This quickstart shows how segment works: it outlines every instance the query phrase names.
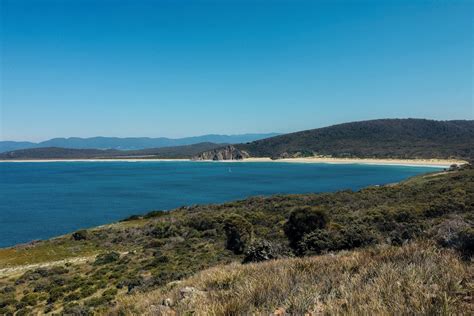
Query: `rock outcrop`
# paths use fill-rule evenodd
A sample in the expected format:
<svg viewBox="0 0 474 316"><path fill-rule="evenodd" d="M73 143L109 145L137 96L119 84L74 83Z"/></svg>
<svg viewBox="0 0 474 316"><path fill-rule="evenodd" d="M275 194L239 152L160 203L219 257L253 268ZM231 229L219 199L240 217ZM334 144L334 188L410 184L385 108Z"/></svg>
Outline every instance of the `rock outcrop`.
<svg viewBox="0 0 474 316"><path fill-rule="evenodd" d="M225 147L201 153L193 158L195 160L212 160L216 161L223 160L241 160L249 157L249 154L245 151L240 150L233 146L230 145Z"/></svg>

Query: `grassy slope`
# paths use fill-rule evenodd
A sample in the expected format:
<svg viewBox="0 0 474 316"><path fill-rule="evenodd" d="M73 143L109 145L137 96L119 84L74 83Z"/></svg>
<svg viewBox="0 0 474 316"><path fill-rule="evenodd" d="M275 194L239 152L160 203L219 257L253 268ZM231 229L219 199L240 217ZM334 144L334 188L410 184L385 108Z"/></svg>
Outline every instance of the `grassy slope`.
<svg viewBox="0 0 474 316"><path fill-rule="evenodd" d="M329 218L329 224L325 231L331 232L353 227L360 228L361 233L370 232L370 245L381 244L399 245L409 240L433 239L438 231L447 223L454 222L472 226L474 198L474 170L468 169L435 176L431 175L416 177L397 185L367 188L357 192L343 191L335 193L276 196L265 198L258 197L219 205L206 205L182 208L169 212L155 212L126 221L89 230L84 233L85 239L77 241L68 235L26 246L0 250L0 314L19 310L24 313L67 310L71 312L86 311L104 312L112 307L117 297L127 297L131 294L144 293L166 286L169 282L189 277L198 272L213 267L242 261L242 256L226 250L223 223L232 213L240 215L252 224L255 239L265 239L277 244L284 250L289 250L282 226L295 206L317 206L325 210ZM27 264L38 264L43 266L22 270L2 272L1 268L11 268ZM120 254L95 263L95 254L108 253L113 250ZM284 301L276 301L266 307L271 309L280 304L288 307ZM449 308L461 308L460 301L452 301ZM71 263L60 262L63 258L82 259ZM262 308L266 306L264 302L248 307ZM437 251L420 245L419 250L427 249L428 253ZM455 255L449 252L447 260Z"/></svg>
<svg viewBox="0 0 474 316"><path fill-rule="evenodd" d="M390 314L472 314L474 310L471 299L473 288L472 279L474 274L473 266L463 261L452 251L438 249L430 243L411 243L400 247L389 246L385 245L357 251L344 251L337 254L290 259L282 259L247 265L233 264L214 267L199 273L179 283L174 283L154 291L119 297L119 304L113 308L112 314L143 315L156 315L157 311L168 312L174 311L180 314L214 315L267 314L278 311L299 315L311 313L366 315L371 314L383 315ZM194 296L184 298L181 289L191 287L196 289ZM173 302L171 308L161 307L160 303L167 300Z"/></svg>

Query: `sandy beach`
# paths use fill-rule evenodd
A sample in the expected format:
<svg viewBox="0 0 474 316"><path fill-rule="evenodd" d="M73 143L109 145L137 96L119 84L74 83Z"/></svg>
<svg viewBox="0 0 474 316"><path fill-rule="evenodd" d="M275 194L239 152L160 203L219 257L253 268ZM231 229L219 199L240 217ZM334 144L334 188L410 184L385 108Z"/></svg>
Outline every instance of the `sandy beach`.
<svg viewBox="0 0 474 316"><path fill-rule="evenodd" d="M273 162L298 163L315 163L338 164L361 164L384 165L418 166L429 167L438 167L447 168L454 164L459 165L466 164L468 161L458 160L432 159L376 159L354 158L331 158L310 157L306 158L290 158L274 160L267 158L249 158L242 161L247 162L262 162L269 161Z"/></svg>
<svg viewBox="0 0 474 316"><path fill-rule="evenodd" d="M242 160L224 160L218 162L262 162L285 163L314 163L337 164L359 164L382 165L396 165L407 166L426 167L447 168L454 164L459 165L466 164L468 161L458 160L432 159L375 159L353 158L333 158L309 157L307 158L290 158L273 160L269 158L249 158ZM184 161L207 162L212 162L209 160L171 159L135 159L128 158L124 159L54 159L42 160L38 159L30 160L0 160L0 162L36 162L107 162L171 162Z"/></svg>

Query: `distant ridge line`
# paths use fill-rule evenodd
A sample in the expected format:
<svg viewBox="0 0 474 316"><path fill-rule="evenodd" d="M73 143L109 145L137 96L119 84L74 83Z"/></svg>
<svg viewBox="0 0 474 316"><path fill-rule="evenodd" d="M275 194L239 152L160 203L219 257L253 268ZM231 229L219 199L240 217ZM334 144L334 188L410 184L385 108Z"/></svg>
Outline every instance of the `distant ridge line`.
<svg viewBox="0 0 474 316"><path fill-rule="evenodd" d="M174 138L159 137L155 138L149 137L107 137L101 136L85 138L77 137L59 138L55 138L40 142L0 141L0 153L5 152L23 149L50 147L56 147L76 149L105 149L128 150L135 150L190 145L201 143L232 144L249 142L278 135L278 133L250 133L248 134L227 135L213 134L181 138Z"/></svg>

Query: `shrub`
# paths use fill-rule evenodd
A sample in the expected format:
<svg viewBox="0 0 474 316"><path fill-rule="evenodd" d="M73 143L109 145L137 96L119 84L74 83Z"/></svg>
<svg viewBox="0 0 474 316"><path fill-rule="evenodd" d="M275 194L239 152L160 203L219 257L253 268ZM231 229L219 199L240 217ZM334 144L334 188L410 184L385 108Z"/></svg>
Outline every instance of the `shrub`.
<svg viewBox="0 0 474 316"><path fill-rule="evenodd" d="M423 233L423 227L422 223L416 221L412 223L398 223L394 225L394 229L390 232L389 237L391 244L396 245L400 245L419 236Z"/></svg>
<svg viewBox="0 0 474 316"><path fill-rule="evenodd" d="M37 294L29 293L22 297L21 302L25 303L27 305L33 306L37 304L38 298L39 298Z"/></svg>
<svg viewBox="0 0 474 316"><path fill-rule="evenodd" d="M65 315L84 316L92 315L92 313L89 308L85 306L81 306L73 303L74 304L67 305L65 306L63 311L62 314Z"/></svg>
<svg viewBox="0 0 474 316"><path fill-rule="evenodd" d="M49 292L49 296L47 300L47 303L53 303L63 298L64 294L64 290L60 288L54 288Z"/></svg>
<svg viewBox="0 0 474 316"><path fill-rule="evenodd" d="M281 258L289 256L289 253L278 243L272 243L266 240L258 240L250 245L245 253L245 256L242 263L259 262L264 261Z"/></svg>
<svg viewBox="0 0 474 316"><path fill-rule="evenodd" d="M252 239L253 231L251 223L241 216L240 215L232 214L226 218L224 225L224 230L227 238L226 243L226 248L233 251L235 254L239 254L243 253L247 245Z"/></svg>
<svg viewBox="0 0 474 316"><path fill-rule="evenodd" d="M293 210L290 215L288 220L284 226L284 230L292 248L296 249L299 241L301 241L305 234L307 234L317 229L321 229L325 227L328 221L325 212L321 209L317 207L298 207Z"/></svg>
<svg viewBox="0 0 474 316"><path fill-rule="evenodd" d="M88 232L85 230L81 230L74 232L72 235L73 240L77 241L86 240L88 239Z"/></svg>
<svg viewBox="0 0 474 316"><path fill-rule="evenodd" d="M138 277L133 277L135 278L128 279L124 279L118 282L117 287L117 288L121 289L122 288L127 287L129 293L135 288L140 286L143 284L143 280L142 279Z"/></svg>
<svg viewBox="0 0 474 316"><path fill-rule="evenodd" d="M338 236L333 232L327 230L321 229L317 229L310 233L304 236L304 237L297 245L294 249L298 255L304 255L314 253L319 254L323 252L328 250L332 250L338 248Z"/></svg>
<svg viewBox="0 0 474 316"><path fill-rule="evenodd" d="M167 238L172 237L178 235L178 230L176 226L175 225L168 222L159 222L151 232L151 235L157 238Z"/></svg>
<svg viewBox="0 0 474 316"><path fill-rule="evenodd" d="M112 288L105 290L102 294L102 296L105 300L110 301L112 301L115 297L118 292L118 290L114 288Z"/></svg>
<svg viewBox="0 0 474 316"><path fill-rule="evenodd" d="M474 229L471 228L471 224L466 222L459 218L449 220L445 221L439 225L435 228L434 237L438 244L444 247L456 249L458 251L465 257L469 258L473 256L474 250Z"/></svg>
<svg viewBox="0 0 474 316"><path fill-rule="evenodd" d="M350 227L345 227L339 230L331 230L319 229L308 234L298 243L298 247L296 249L297 254L301 255L314 253L318 254L329 251L334 251L346 249L351 249L368 245L375 243L377 240L374 233L371 230L364 226L348 226Z"/></svg>
<svg viewBox="0 0 474 316"><path fill-rule="evenodd" d="M158 210L156 211L152 211L144 215L143 218L146 219L160 217L162 217L168 214L170 214L166 211L162 211Z"/></svg>
<svg viewBox="0 0 474 316"><path fill-rule="evenodd" d="M339 242L338 249L351 249L359 247L368 246L366 245L374 244L377 240L374 233L370 228L366 226L356 225L352 225L344 228L339 232L341 236Z"/></svg>
<svg viewBox="0 0 474 316"><path fill-rule="evenodd" d="M126 218L121 220L121 222L125 222L130 221L138 220L142 218L140 215L132 215Z"/></svg>
<svg viewBox="0 0 474 316"><path fill-rule="evenodd" d="M94 265L101 265L111 263L119 260L120 256L120 254L116 252L112 251L107 253L99 254L96 258Z"/></svg>
<svg viewBox="0 0 474 316"><path fill-rule="evenodd" d="M473 256L474 252L474 229L472 228L468 228L464 230L462 230L459 234L459 244L458 249L461 253L464 256L470 258Z"/></svg>
<svg viewBox="0 0 474 316"><path fill-rule="evenodd" d="M195 216L191 217L189 221L187 223L188 226L202 232L203 231L211 230L216 228L218 222L218 218L215 216L207 214L203 214L205 215Z"/></svg>
<svg viewBox="0 0 474 316"><path fill-rule="evenodd" d="M0 308L2 308L8 306L12 306L18 303L16 299L12 296L14 295L7 295L3 296L4 295L0 296Z"/></svg>
<svg viewBox="0 0 474 316"><path fill-rule="evenodd" d="M81 296L79 292L73 292L68 295L64 297L64 301L69 302L76 301L82 298L81 297Z"/></svg>

